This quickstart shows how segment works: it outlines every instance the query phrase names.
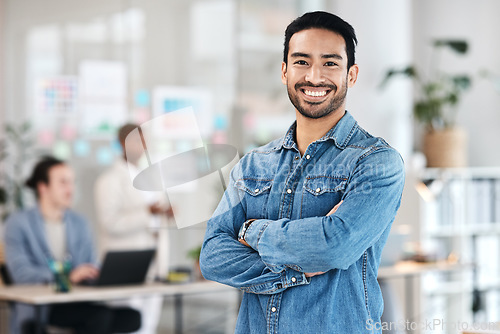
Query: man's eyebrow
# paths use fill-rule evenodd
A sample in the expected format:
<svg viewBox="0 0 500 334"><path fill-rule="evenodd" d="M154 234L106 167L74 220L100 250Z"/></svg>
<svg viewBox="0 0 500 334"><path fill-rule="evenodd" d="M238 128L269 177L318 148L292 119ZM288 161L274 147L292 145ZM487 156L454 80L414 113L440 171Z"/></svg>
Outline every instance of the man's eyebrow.
<svg viewBox="0 0 500 334"><path fill-rule="evenodd" d="M295 52L290 55L293 58L311 58L311 55L306 53L300 52ZM343 60L343 58L341 55L337 54L323 54L322 53L321 58L326 59L332 58L340 60Z"/></svg>
<svg viewBox="0 0 500 334"><path fill-rule="evenodd" d="M320 56L322 57L320 58L334 58L340 60L344 59L343 58L341 55L337 54L324 54Z"/></svg>
<svg viewBox="0 0 500 334"><path fill-rule="evenodd" d="M297 58L300 57L304 58L308 58L312 57L308 54L300 52L295 52L291 54L291 57Z"/></svg>

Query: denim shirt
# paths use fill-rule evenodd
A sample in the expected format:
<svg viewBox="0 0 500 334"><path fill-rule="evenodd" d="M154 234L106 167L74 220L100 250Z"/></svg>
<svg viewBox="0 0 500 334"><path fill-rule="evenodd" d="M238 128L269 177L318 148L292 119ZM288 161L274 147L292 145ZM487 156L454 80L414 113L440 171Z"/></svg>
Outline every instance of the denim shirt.
<svg viewBox="0 0 500 334"><path fill-rule="evenodd" d="M373 137L360 127L347 111L342 119L322 138L310 144L301 157L294 139L296 126L292 125L284 137L252 151L243 157L231 172L228 188L208 224L200 258L201 269L205 278L235 287L244 291L235 332L248 334L339 333L378 333L383 307L382 295L376 279L381 253L400 203L404 182L404 166L401 156L382 139ZM239 229L247 219L256 219L247 230L245 238L252 248L245 246L237 241ZM326 216L341 199L342 203L334 214ZM308 279L305 273L326 272Z"/></svg>

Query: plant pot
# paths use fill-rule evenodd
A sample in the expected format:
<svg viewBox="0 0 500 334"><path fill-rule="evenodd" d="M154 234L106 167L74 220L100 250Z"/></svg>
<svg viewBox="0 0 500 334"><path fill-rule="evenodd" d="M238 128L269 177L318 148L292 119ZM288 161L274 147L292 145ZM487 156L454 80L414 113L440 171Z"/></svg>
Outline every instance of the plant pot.
<svg viewBox="0 0 500 334"><path fill-rule="evenodd" d="M457 127L426 132L424 138L423 151L427 161L427 167L437 167L441 168L454 167L467 167L467 133L462 129Z"/></svg>

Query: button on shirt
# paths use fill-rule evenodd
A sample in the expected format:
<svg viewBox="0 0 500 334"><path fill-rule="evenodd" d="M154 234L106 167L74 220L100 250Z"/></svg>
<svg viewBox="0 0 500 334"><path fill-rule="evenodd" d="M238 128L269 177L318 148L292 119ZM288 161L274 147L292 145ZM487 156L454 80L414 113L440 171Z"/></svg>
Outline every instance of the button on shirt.
<svg viewBox="0 0 500 334"><path fill-rule="evenodd" d="M401 156L382 139L373 137L360 127L351 115L347 113L325 136L309 145L303 156L298 159L299 151L294 140L296 125L292 125L285 136L245 155L232 171L228 188L208 224L200 259L202 273L206 278L241 289L244 293L235 332L248 334L338 333L379 333L383 304L382 297L377 281L377 274L381 253L399 205L404 182L404 168ZM251 248L238 243L238 231L247 219L256 219L246 231L245 239ZM326 216L341 199L342 203L333 215ZM326 272L308 279L304 273Z"/></svg>

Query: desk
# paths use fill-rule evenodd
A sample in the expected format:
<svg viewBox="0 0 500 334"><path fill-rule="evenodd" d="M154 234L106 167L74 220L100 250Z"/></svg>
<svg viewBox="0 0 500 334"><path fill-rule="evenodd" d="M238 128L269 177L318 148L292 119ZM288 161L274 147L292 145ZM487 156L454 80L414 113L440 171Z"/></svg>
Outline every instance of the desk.
<svg viewBox="0 0 500 334"><path fill-rule="evenodd" d="M443 271L451 271L462 270L469 267L472 267L472 265L461 264L455 262L443 261L424 263L417 262L411 261L399 261L394 266L380 267L378 271L378 279L386 279L398 277L412 276L430 272Z"/></svg>
<svg viewBox="0 0 500 334"><path fill-rule="evenodd" d="M148 283L143 285L125 286L99 287L73 286L69 293L58 293L54 292L51 286L43 285L19 285L0 288L0 300L29 304L35 306L37 320L40 325L40 306L52 304L75 302L98 302L125 299L134 296L142 296L155 295L170 296L174 297L175 309L175 334L182 334L182 296L189 295L232 290L237 290L225 285L209 281L204 281L187 284L174 284ZM39 326L39 332L41 332L41 326Z"/></svg>
<svg viewBox="0 0 500 334"><path fill-rule="evenodd" d="M434 272L447 272L463 270L468 268L472 268L473 264L464 264L447 261L442 261L423 263L412 261L401 261L392 266L380 267L378 271L378 280L384 280L401 277L405 279L405 294L407 319L412 319L414 314L412 302L414 300L413 295L413 283L412 278L425 273Z"/></svg>

